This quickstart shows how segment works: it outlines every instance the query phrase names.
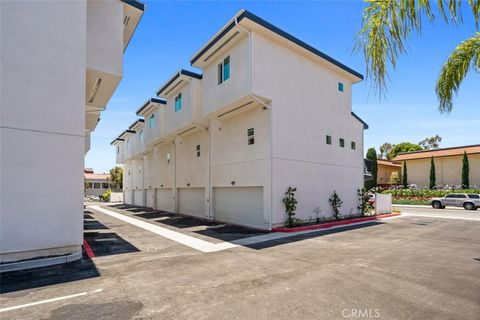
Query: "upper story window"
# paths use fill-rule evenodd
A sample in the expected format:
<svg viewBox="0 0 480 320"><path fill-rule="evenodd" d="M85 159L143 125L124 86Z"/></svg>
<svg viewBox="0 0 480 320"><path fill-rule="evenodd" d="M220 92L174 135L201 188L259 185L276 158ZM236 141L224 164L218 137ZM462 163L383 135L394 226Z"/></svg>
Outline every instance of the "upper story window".
<svg viewBox="0 0 480 320"><path fill-rule="evenodd" d="M196 145L196 157L200 157L201 153L200 150L201 146L200 145Z"/></svg>
<svg viewBox="0 0 480 320"><path fill-rule="evenodd" d="M150 114L149 121L149 128L154 128L155 126L155 117L153 113L151 116Z"/></svg>
<svg viewBox="0 0 480 320"><path fill-rule="evenodd" d="M218 63L218 84L220 84L229 79L230 77L230 56L225 57L223 60L219 65Z"/></svg>
<svg viewBox="0 0 480 320"><path fill-rule="evenodd" d="M354 150L356 149L356 142L355 141L351 141L351 149Z"/></svg>
<svg viewBox="0 0 480 320"><path fill-rule="evenodd" d="M342 149L345 145L345 141L342 137L341 139L340 137L339 142L340 147L342 147Z"/></svg>
<svg viewBox="0 0 480 320"><path fill-rule="evenodd" d="M170 153L168 153L166 157L167 158L167 162L169 165L170 161Z"/></svg>
<svg viewBox="0 0 480 320"><path fill-rule="evenodd" d="M247 129L247 141L248 145L253 145L255 143L255 139L254 128L251 128Z"/></svg>
<svg viewBox="0 0 480 320"><path fill-rule="evenodd" d="M332 143L332 137L330 135L326 135L326 144L331 145Z"/></svg>
<svg viewBox="0 0 480 320"><path fill-rule="evenodd" d="M175 98L175 112L177 112L181 110L182 106L182 95L180 92Z"/></svg>
<svg viewBox="0 0 480 320"><path fill-rule="evenodd" d="M338 82L338 90L341 92L345 91L344 90L344 84L342 82Z"/></svg>
<svg viewBox="0 0 480 320"><path fill-rule="evenodd" d="M127 139L126 144L127 148L131 147L130 146L130 139Z"/></svg>
<svg viewBox="0 0 480 320"><path fill-rule="evenodd" d="M117 154L119 154L119 149L120 151L118 144L117 146Z"/></svg>
<svg viewBox="0 0 480 320"><path fill-rule="evenodd" d="M143 131L142 129L139 133L139 140L142 141L143 141L144 135Z"/></svg>

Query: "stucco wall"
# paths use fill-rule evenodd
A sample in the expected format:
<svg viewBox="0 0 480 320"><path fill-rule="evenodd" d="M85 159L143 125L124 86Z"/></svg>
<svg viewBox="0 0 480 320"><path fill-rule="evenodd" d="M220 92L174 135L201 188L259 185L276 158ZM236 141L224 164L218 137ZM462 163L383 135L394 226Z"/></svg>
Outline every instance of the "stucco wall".
<svg viewBox="0 0 480 320"><path fill-rule="evenodd" d="M7 259L22 259L22 252L52 248L67 247L70 252L79 251L82 241L83 183L83 163L85 144L85 85L86 41L86 5L85 1L67 2L31 2L27 5L21 2L1 1L1 82L2 88L0 126L1 146L0 161L1 182L0 201L0 252L4 261L6 253L15 253ZM45 250L44 254L56 254Z"/></svg>
<svg viewBox="0 0 480 320"><path fill-rule="evenodd" d="M437 185L461 185L462 160L463 155L455 156L434 158L436 174L436 181ZM407 176L409 184L415 184L419 187L429 186L429 178L431 159L419 159L417 160L407 160ZM480 154L473 154L468 156L469 158L470 173L469 177L471 186L480 186Z"/></svg>
<svg viewBox="0 0 480 320"><path fill-rule="evenodd" d="M343 201L342 214L357 213L358 205L357 189L363 186L363 125L351 115L351 83L349 79L328 69L308 58L292 50L278 44L254 32L252 42L252 92L272 99L273 134L272 138L273 174L273 207L274 223L281 223L285 220L284 207L282 202L283 194L290 185L298 188L297 195L299 202L297 208L297 218L306 219L314 215L312 211L318 205L326 216L332 212L328 200L335 189ZM326 135L332 135L332 145L326 145ZM338 91L338 82L344 83L344 92ZM339 147L339 138L345 139L345 147ZM357 144L355 150L351 150L351 140Z"/></svg>
<svg viewBox="0 0 480 320"><path fill-rule="evenodd" d="M154 183L154 187L158 188L162 187L167 188L173 188L174 184L175 154L175 145L171 142L165 142L154 148L153 155L154 168L155 172ZM168 155L170 155L170 161L168 161Z"/></svg>
<svg viewBox="0 0 480 320"><path fill-rule="evenodd" d="M184 127L190 125L193 120L193 111L194 107L193 102L193 88L192 84L184 80L180 87L174 88L176 89L171 92L167 98L167 102L164 113L165 119L165 126L166 134L170 134L176 130ZM182 105L181 110L175 112L175 98L180 92L182 95Z"/></svg>
<svg viewBox="0 0 480 320"><path fill-rule="evenodd" d="M176 144L176 184L177 188L194 187L204 187L208 185L208 157L209 153L208 138L208 132L204 130L201 129L191 134L178 137ZM196 145L200 145L200 157L196 157Z"/></svg>
<svg viewBox="0 0 480 320"><path fill-rule="evenodd" d="M220 108L249 93L250 80L249 61L249 40L248 36L242 35L234 46L225 48L223 53L208 66L203 71L203 115L206 115ZM218 65L226 56L230 56L230 78L218 86Z"/></svg>

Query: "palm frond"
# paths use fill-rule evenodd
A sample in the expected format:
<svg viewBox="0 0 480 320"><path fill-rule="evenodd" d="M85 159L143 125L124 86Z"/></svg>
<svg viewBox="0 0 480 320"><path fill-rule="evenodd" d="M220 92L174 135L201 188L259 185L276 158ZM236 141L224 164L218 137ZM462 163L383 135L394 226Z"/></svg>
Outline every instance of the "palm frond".
<svg viewBox="0 0 480 320"><path fill-rule="evenodd" d="M436 91L439 102L439 109L442 113L447 112L447 113L451 112L453 105L453 96L458 94L461 83L472 66L476 70L474 71L480 72L480 32L477 32L474 36L464 41L456 47L443 66L438 77L436 87Z"/></svg>
<svg viewBox="0 0 480 320"><path fill-rule="evenodd" d="M355 50L363 49L367 68L366 73L367 78L373 80L373 86L379 94L386 89L386 80L388 77L388 67L389 63L394 69L396 66L398 55L406 52L405 41L413 31L420 32L422 27L422 18L426 18L431 22L435 17L429 0L364 0L370 5L364 9L362 20L362 27L356 38ZM454 0L438 0L438 10L446 21L456 22L461 19L460 8L460 1ZM468 1L479 2L476 0L470 0Z"/></svg>

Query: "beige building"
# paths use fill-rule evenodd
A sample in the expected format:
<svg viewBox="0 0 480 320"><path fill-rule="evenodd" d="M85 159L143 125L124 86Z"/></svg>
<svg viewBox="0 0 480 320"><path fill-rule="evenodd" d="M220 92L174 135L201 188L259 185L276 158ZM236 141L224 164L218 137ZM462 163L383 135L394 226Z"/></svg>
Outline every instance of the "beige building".
<svg viewBox="0 0 480 320"><path fill-rule="evenodd" d="M1 62L0 173L1 186L0 199L0 262L14 262L18 260L51 256L50 262L66 262L81 257L83 240L84 156L90 146L90 134L95 128L104 109L122 78L122 64L123 54L143 13L144 5L134 0L120 0L104 1L78 0L74 1L0 1Z"/></svg>
<svg viewBox="0 0 480 320"><path fill-rule="evenodd" d="M377 185L381 185L388 184L391 179L393 173L397 173L399 178L401 177L401 165L388 160L377 159L377 164Z"/></svg>
<svg viewBox="0 0 480 320"><path fill-rule="evenodd" d="M243 9L237 14L202 47L191 59L191 64L202 72L179 70L157 90L157 98L149 99L136 113L141 118L111 143L116 146L117 160L124 168L124 198L127 203L267 230L285 223L286 216L282 199L289 185L297 187L297 218L307 220L314 216L314 208L320 207L324 216L332 215L332 210L328 200L335 190L343 200L342 214L349 215L358 213L357 189L363 187L363 131L368 126L353 113L351 108L352 86L363 79L362 75L307 44Z"/></svg>
<svg viewBox="0 0 480 320"><path fill-rule="evenodd" d="M431 157L433 157L435 162L436 182L439 186L461 186L462 162L464 152L466 152L469 160L469 169L470 167L469 178L471 187L480 187L480 145L465 146L412 152L399 154L392 160L396 163L401 164L403 169L403 163L406 162L407 168L407 176L409 184L415 184L419 187L428 187L431 162Z"/></svg>
<svg viewBox="0 0 480 320"><path fill-rule="evenodd" d="M85 196L95 196L97 197L105 193L110 187L109 179L110 175L106 173L95 173L91 168L87 168L84 170L85 192Z"/></svg>

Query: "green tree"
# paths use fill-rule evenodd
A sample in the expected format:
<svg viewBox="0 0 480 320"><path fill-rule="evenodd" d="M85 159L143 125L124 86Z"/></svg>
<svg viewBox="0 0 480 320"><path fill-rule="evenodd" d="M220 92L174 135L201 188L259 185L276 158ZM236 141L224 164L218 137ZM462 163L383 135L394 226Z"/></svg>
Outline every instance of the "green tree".
<svg viewBox="0 0 480 320"><path fill-rule="evenodd" d="M123 188L123 170L122 168L117 166L117 167L111 169L110 172L110 176L108 180L110 185L110 189L114 191L121 191Z"/></svg>
<svg viewBox="0 0 480 320"><path fill-rule="evenodd" d="M379 152L379 159L386 159L390 160L388 157L389 154L391 150L391 149L395 146L390 143L387 143L387 142L383 144L379 147L380 154Z"/></svg>
<svg viewBox="0 0 480 320"><path fill-rule="evenodd" d="M464 151L464 153L462 163L462 189L467 189L470 187L469 176L469 162L468 157L466 151Z"/></svg>
<svg viewBox="0 0 480 320"><path fill-rule="evenodd" d="M403 187L406 188L408 187L408 181L407 172L407 168L406 161L404 161L403 164L402 181Z"/></svg>
<svg viewBox="0 0 480 320"><path fill-rule="evenodd" d="M436 180L435 165L434 160L432 155L431 159L431 163L429 179L429 187L430 189L434 189L436 185Z"/></svg>
<svg viewBox="0 0 480 320"><path fill-rule="evenodd" d="M380 95L385 90L388 77L388 64L395 69L399 53L404 55L407 51L406 41L413 32L420 33L425 19L431 23L439 16L447 23L451 23L455 25L462 23L461 6L461 0L436 0L437 17L431 5L435 6L435 2L427 0L384 0L380 1L366 0L368 6L363 10L362 26L357 38L356 49L363 50L367 67L367 77L373 81L373 85ZM458 93L462 81L471 68L476 71L480 72L480 33L478 29L478 23L480 19L480 0L469 0L468 2L475 21L475 31L472 37L460 43L450 55L440 70L436 85L436 92L439 103L440 112L451 112L453 105L453 95Z"/></svg>
<svg viewBox="0 0 480 320"><path fill-rule="evenodd" d="M393 159L394 158L400 153L415 151L423 150L423 149L420 145L408 142L401 142L403 143L396 144L391 150L389 154L389 159Z"/></svg>
<svg viewBox="0 0 480 320"><path fill-rule="evenodd" d="M442 137L437 134L438 135L433 136L429 138L426 138L418 143L421 147L422 146L425 150L438 149L441 141L442 141Z"/></svg>
<svg viewBox="0 0 480 320"><path fill-rule="evenodd" d="M377 186L378 167L377 158L377 154L375 148L369 148L367 151L366 158L370 160L371 160L372 164L371 175L372 173L373 180L366 185L367 189L370 189Z"/></svg>

